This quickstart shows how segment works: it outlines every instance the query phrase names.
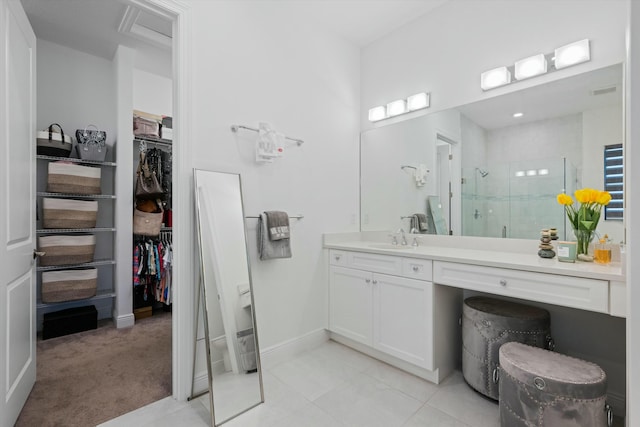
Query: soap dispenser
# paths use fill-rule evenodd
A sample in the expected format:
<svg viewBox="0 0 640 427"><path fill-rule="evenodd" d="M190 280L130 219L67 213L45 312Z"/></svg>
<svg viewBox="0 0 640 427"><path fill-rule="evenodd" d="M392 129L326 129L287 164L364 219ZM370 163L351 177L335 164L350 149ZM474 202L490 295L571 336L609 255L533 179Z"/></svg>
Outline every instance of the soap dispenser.
<svg viewBox="0 0 640 427"><path fill-rule="evenodd" d="M608 242L608 235L605 234L599 241L595 246L594 257L594 262L601 264L609 264L611 261L611 250L610 246Z"/></svg>

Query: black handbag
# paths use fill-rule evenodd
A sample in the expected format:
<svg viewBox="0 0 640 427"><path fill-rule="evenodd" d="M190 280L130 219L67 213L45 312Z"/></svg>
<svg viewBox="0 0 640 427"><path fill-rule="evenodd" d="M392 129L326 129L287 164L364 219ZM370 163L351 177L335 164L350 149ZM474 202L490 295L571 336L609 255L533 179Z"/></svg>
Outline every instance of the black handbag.
<svg viewBox="0 0 640 427"><path fill-rule="evenodd" d="M140 152L140 160L138 165L137 174L135 193L136 198L141 199L156 199L164 197L164 192L154 172L150 170L146 157L145 152Z"/></svg>
<svg viewBox="0 0 640 427"><path fill-rule="evenodd" d="M37 132L37 154L39 155L63 157L69 157L72 150L73 142L71 136L65 134L60 125L56 123L49 125L48 130ZM56 126L59 130L59 132L53 131Z"/></svg>
<svg viewBox="0 0 640 427"><path fill-rule="evenodd" d="M76 150L79 158L84 160L99 161L104 161L106 156L107 149L106 142L106 131L101 131L94 125L89 125L83 129L76 129L76 135L77 143ZM96 129L87 129L91 127Z"/></svg>

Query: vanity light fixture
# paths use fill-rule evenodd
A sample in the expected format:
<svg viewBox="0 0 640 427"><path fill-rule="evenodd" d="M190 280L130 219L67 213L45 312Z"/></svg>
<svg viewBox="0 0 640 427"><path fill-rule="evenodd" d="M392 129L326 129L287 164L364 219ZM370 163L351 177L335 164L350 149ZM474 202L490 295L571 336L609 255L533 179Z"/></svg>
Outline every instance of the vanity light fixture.
<svg viewBox="0 0 640 427"><path fill-rule="evenodd" d="M536 76L547 72L547 61L544 54L539 54L517 61L515 64L515 70L514 75L517 80L521 80Z"/></svg>
<svg viewBox="0 0 640 427"><path fill-rule="evenodd" d="M584 39L555 49L554 56L554 65L556 69L560 69L577 64L585 62L590 60L590 48L589 39Z"/></svg>
<svg viewBox="0 0 640 427"><path fill-rule="evenodd" d="M584 39L555 49L554 53L544 54L539 54L516 61L514 65L501 67L486 71L481 74L481 88L485 91L512 83L511 74L513 71L515 82L585 62L590 61L590 44L589 39ZM554 65L549 65L550 60Z"/></svg>
<svg viewBox="0 0 640 427"><path fill-rule="evenodd" d="M369 121L373 122L381 120L387 118L386 106L378 106L373 108L369 109L368 116Z"/></svg>
<svg viewBox="0 0 640 427"><path fill-rule="evenodd" d="M533 176L537 175L537 170L533 169L531 170L527 170L526 173L527 176Z"/></svg>
<svg viewBox="0 0 640 427"><path fill-rule="evenodd" d="M407 101L403 99L399 99L401 100L396 100L391 102L387 104L387 108L386 109L388 117L391 117L406 113L407 111Z"/></svg>
<svg viewBox="0 0 640 427"><path fill-rule="evenodd" d="M516 177L521 177L525 176L525 172L523 171L518 171L514 173Z"/></svg>
<svg viewBox="0 0 640 427"><path fill-rule="evenodd" d="M547 175L549 174L549 170L547 169L539 169L538 171L538 175Z"/></svg>
<svg viewBox="0 0 640 427"><path fill-rule="evenodd" d="M406 99L401 99L393 101L384 106L379 106L369 109L368 116L369 121L373 122L385 119L421 109L428 108L430 105L430 94L426 92L415 94L410 96Z"/></svg>
<svg viewBox="0 0 640 427"><path fill-rule="evenodd" d="M505 67L500 67L481 73L481 87L483 90L487 90L505 85L511 83L511 72Z"/></svg>
<svg viewBox="0 0 640 427"><path fill-rule="evenodd" d="M414 111L420 109L425 108L429 106L429 93L424 92L409 96L407 99L407 107L409 111Z"/></svg>
<svg viewBox="0 0 640 427"><path fill-rule="evenodd" d="M517 112L513 114L514 119L515 118L518 118L523 117L524 114L521 112Z"/></svg>

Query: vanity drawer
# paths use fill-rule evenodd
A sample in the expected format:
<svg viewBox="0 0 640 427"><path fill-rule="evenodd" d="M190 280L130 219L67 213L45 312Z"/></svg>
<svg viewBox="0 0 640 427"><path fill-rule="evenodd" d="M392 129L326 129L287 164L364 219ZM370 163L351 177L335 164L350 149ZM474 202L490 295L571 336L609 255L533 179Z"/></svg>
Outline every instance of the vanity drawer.
<svg viewBox="0 0 640 427"><path fill-rule="evenodd" d="M329 261L330 265L341 266L346 266L347 264L347 259L346 252L344 251L337 250L331 249L329 252Z"/></svg>
<svg viewBox="0 0 640 427"><path fill-rule="evenodd" d="M430 260L411 258L402 258L402 275L405 277L421 280L432 281L433 279L433 262Z"/></svg>
<svg viewBox="0 0 640 427"><path fill-rule="evenodd" d="M609 313L609 298L608 281L517 270L435 261L434 266L434 283L506 296L605 313Z"/></svg>
<svg viewBox="0 0 640 427"><path fill-rule="evenodd" d="M365 270L373 272L384 273L394 275L400 275L402 271L402 258L400 257L358 252L346 252L347 262L347 267Z"/></svg>

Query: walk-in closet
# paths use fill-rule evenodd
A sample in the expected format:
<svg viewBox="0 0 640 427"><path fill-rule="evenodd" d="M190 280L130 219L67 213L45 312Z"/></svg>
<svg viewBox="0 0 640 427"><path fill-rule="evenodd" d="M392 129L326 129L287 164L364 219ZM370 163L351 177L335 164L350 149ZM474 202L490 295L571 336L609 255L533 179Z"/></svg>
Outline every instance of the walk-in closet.
<svg viewBox="0 0 640 427"><path fill-rule="evenodd" d="M171 21L135 7L119 3L111 5L94 2L65 4L36 0L20 0L37 37L37 65L36 122L38 141L35 162L37 259L36 264L36 383L17 421L17 426L48 425L95 425L168 396L172 395L172 291L176 285L173 280L172 185L172 84ZM76 22L114 21L120 25L98 26L71 25L72 19ZM155 193L144 193L145 181L155 183ZM69 8L69 18L59 18L60 9ZM143 27L154 31L145 40Z"/></svg>

